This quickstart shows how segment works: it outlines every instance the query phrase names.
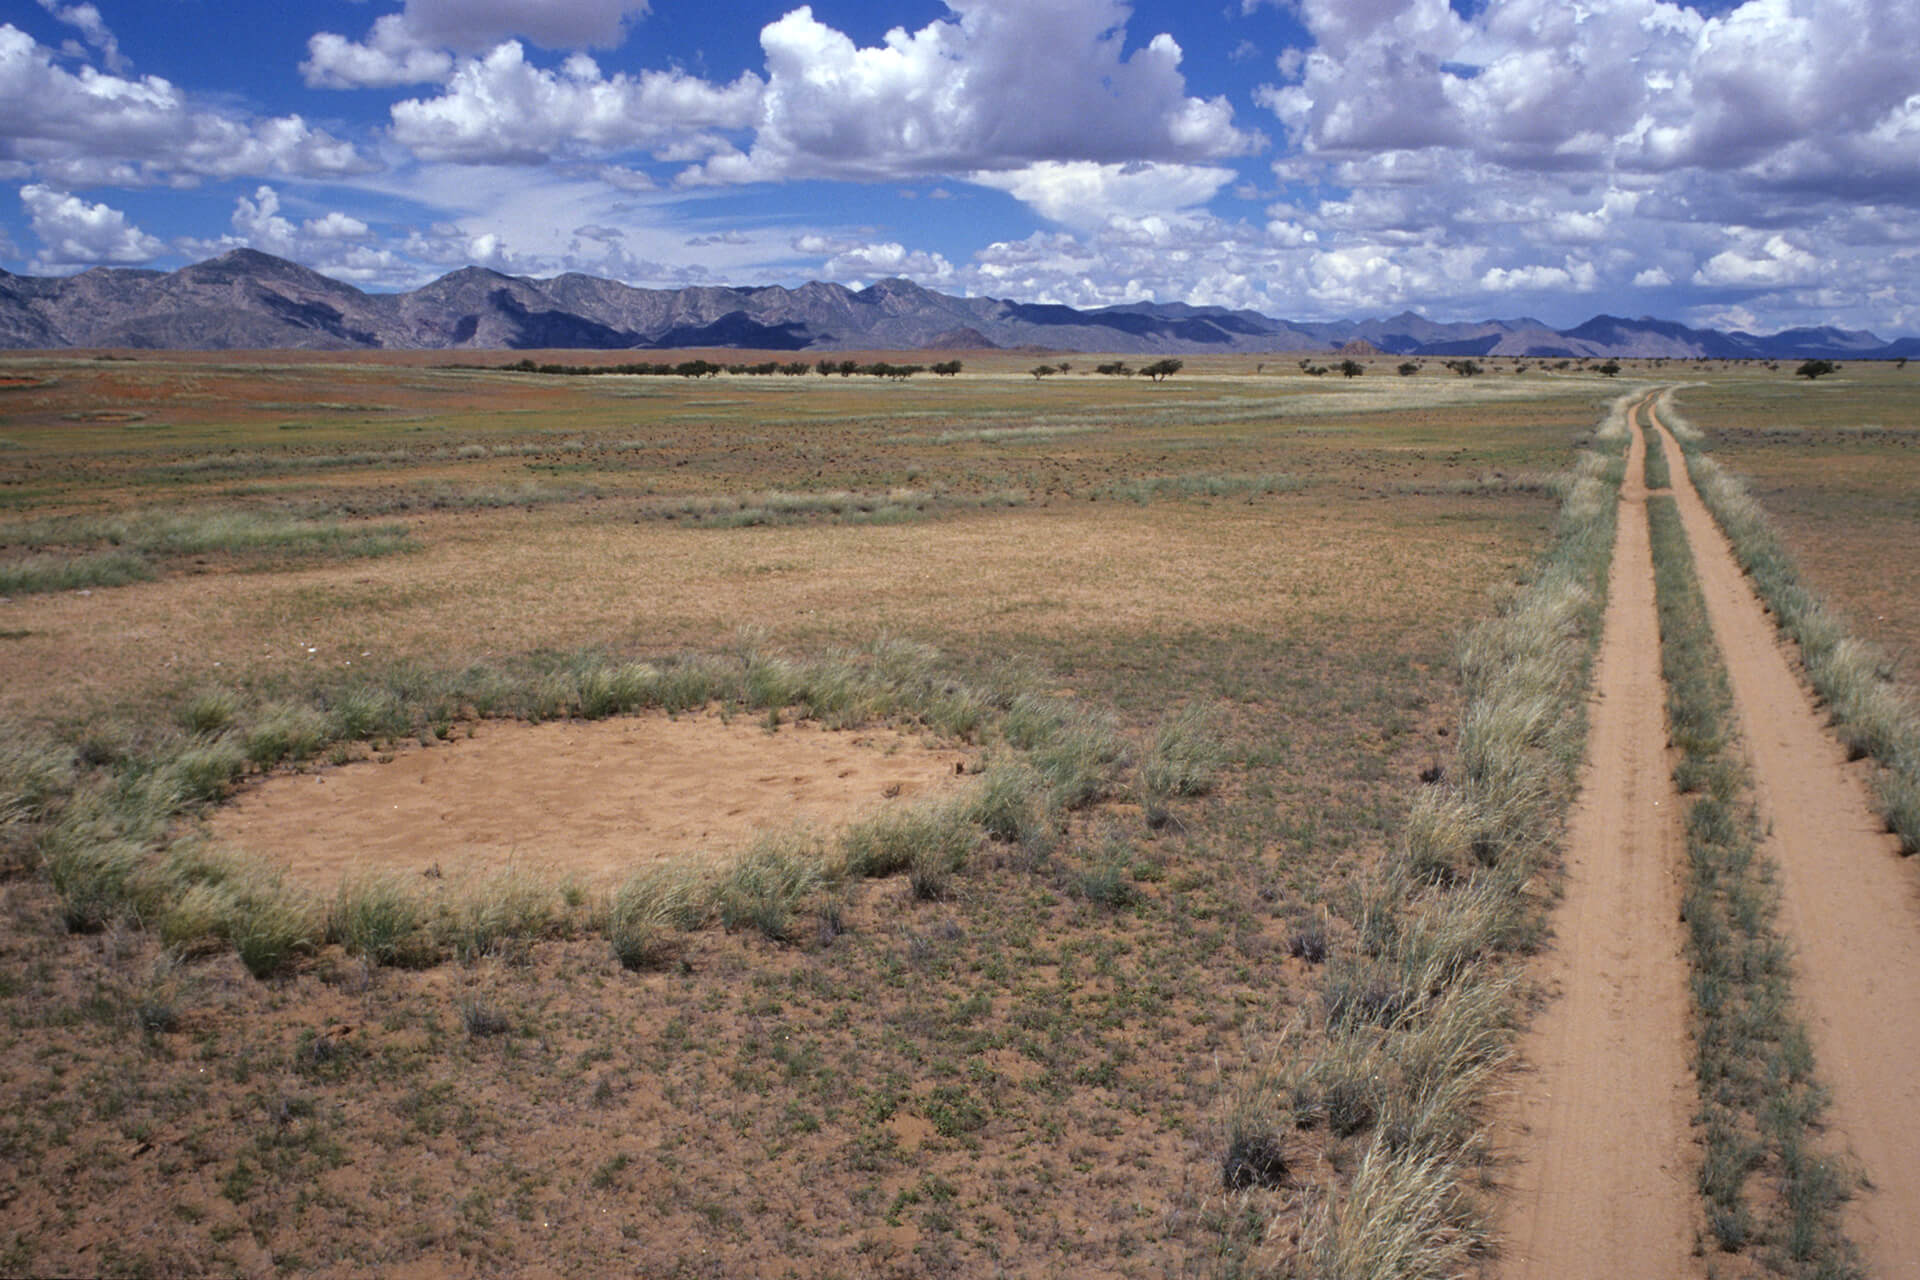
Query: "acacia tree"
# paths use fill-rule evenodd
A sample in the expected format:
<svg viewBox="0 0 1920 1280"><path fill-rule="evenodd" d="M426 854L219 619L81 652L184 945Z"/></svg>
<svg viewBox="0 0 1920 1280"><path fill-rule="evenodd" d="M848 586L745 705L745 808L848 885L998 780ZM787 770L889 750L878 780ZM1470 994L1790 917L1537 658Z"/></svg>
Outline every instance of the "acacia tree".
<svg viewBox="0 0 1920 1280"><path fill-rule="evenodd" d="M1183 360L1168 358L1153 363L1142 368L1139 372L1157 383L1179 372L1183 367Z"/></svg>
<svg viewBox="0 0 1920 1280"><path fill-rule="evenodd" d="M1840 366L1831 361L1823 359L1811 359L1802 363L1796 371L1796 376L1804 377L1811 381L1823 376L1836 372Z"/></svg>
<svg viewBox="0 0 1920 1280"><path fill-rule="evenodd" d="M1338 368L1344 377L1351 378L1363 375L1365 371L1365 367L1353 359L1345 359Z"/></svg>

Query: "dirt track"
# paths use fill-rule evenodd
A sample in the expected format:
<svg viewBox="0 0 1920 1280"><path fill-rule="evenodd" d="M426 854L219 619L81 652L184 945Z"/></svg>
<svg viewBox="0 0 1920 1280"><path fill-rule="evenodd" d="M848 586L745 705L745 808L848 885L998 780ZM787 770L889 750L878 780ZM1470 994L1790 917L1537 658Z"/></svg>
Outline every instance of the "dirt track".
<svg viewBox="0 0 1920 1280"><path fill-rule="evenodd" d="M1687 1064L1688 991L1679 913L1682 836L1669 771L1641 440L1636 434L1630 453L1609 580L1609 603L1595 673L1587 757L1568 835L1564 900L1554 914L1555 946L1542 962L1543 978L1553 995L1520 1046L1526 1067L1496 1140L1509 1165L1499 1276L1567 1280L1689 1276L1701 1270L1692 1254L1695 1188L1689 1121L1695 1093Z"/></svg>
<svg viewBox="0 0 1920 1280"><path fill-rule="evenodd" d="M1676 500L1691 544L1717 643L1726 663L1769 837L1765 851L1779 867L1783 926L1795 948L1797 1001L1814 1043L1818 1074L1832 1092L1831 1124L1871 1183L1850 1205L1846 1226L1871 1276L1920 1278L1920 885L1868 801L1865 765L1849 765L1800 681L1774 626L1745 580L1724 538L1687 479L1676 444L1650 412L1672 459Z"/></svg>
<svg viewBox="0 0 1920 1280"><path fill-rule="evenodd" d="M1660 434L1669 457L1678 505L1728 674L1782 893L1782 926L1796 952L1796 1001L1814 1042L1818 1074L1832 1091L1831 1128L1869 1183L1850 1203L1845 1226L1871 1276L1920 1279L1920 884L1869 803L1866 764L1847 764L1770 619L1687 477L1678 446L1657 419L1651 398L1636 406L1581 791L1569 830L1565 897L1554 918L1556 946L1543 961L1543 977L1555 997L1523 1039L1524 1074L1497 1139L1510 1167L1501 1277L1688 1276L1702 1271L1692 1251L1697 1198L1683 940L1677 909L1684 853L1670 777L1645 502L1641 422Z"/></svg>

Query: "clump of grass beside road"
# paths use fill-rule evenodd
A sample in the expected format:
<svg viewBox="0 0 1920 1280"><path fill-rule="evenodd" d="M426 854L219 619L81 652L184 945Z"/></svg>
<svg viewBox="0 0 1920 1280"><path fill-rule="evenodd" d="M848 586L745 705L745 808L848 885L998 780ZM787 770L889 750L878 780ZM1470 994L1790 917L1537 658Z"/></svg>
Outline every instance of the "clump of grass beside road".
<svg viewBox="0 0 1920 1280"><path fill-rule="evenodd" d="M1704 1149L1700 1180L1710 1241L1723 1253L1759 1253L1780 1275L1840 1277L1859 1274L1838 1218L1850 1178L1815 1146L1825 1102L1805 1029L1793 1013L1789 948L1774 927L1778 895L1748 792L1749 781L1734 743L1732 698L1677 510L1669 497L1649 504L1670 735L1681 754L1674 778L1687 799L1686 829L1689 875L1683 902L1693 973L1695 1061Z"/></svg>
<svg viewBox="0 0 1920 1280"><path fill-rule="evenodd" d="M1797 568L1761 504L1738 478L1725 471L1705 450L1705 436L1663 399L1660 413L1681 445L1693 481L1781 630L1797 644L1813 688L1826 703L1836 732L1853 758L1871 757L1881 766L1875 790L1888 830L1899 837L1904 854L1920 853L1920 715L1909 692L1897 682L1894 662L1885 654L1850 634L1845 621L1800 581Z"/></svg>
<svg viewBox="0 0 1920 1280"><path fill-rule="evenodd" d="M1506 1060L1521 1012L1516 957L1534 945L1550 901L1543 884L1576 779L1585 733L1583 702L1602 622L1627 427L1625 396L1614 403L1596 439L1601 451L1582 453L1566 482L1556 538L1526 587L1501 614L1478 627L1461 648L1467 699L1456 755L1417 801L1393 856L1347 903L1351 940L1326 952L1319 1014L1296 1024L1267 1064L1250 1069L1229 1117L1223 1177L1230 1188L1252 1152L1286 1152L1303 1132L1318 1130L1358 1160L1351 1183L1310 1211L1300 1250L1313 1275L1355 1280L1377 1276L1454 1276L1488 1245L1487 1219L1474 1191L1484 1154L1481 1116L1496 1074Z"/></svg>

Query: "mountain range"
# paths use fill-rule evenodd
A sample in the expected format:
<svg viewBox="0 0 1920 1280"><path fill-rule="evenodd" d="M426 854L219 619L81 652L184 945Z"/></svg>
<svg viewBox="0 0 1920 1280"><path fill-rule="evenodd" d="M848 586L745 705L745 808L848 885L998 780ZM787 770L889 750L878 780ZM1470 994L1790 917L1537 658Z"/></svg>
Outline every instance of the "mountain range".
<svg viewBox="0 0 1920 1280"><path fill-rule="evenodd" d="M579 273L539 280L469 266L407 293L370 293L283 259L244 248L174 271L98 267L70 277L21 276L0 271L0 348L283 349L659 349L724 347L779 351L1029 348L1138 354L1323 352L1362 342L1383 353L1427 356L1642 357L1747 359L1920 357L1920 337L1886 342L1871 333L1829 327L1794 329L1768 336L1694 328L1656 319L1598 316L1566 331L1529 319L1442 324L1414 314L1362 321L1292 322L1244 310L1145 302L1093 309L945 295L897 278L857 290L817 281L798 287L642 289Z"/></svg>

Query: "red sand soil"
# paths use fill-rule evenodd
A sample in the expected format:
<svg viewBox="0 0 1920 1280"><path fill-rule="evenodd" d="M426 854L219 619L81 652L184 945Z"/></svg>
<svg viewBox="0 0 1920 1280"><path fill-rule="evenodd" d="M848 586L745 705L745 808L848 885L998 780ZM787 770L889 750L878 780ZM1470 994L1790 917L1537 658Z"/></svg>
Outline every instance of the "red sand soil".
<svg viewBox="0 0 1920 1280"><path fill-rule="evenodd" d="M962 748L930 746L893 730L831 731L803 722L771 732L758 719L648 715L601 721L479 725L475 737L402 750L385 763L366 761L307 773L277 775L247 788L208 820L216 840L270 857L303 882L330 889L345 874L382 870L418 874L437 869L451 878L496 871L513 864L607 885L635 868L678 855L736 850L762 831L840 824L861 813L953 784L970 757Z"/></svg>
<svg viewBox="0 0 1920 1280"><path fill-rule="evenodd" d="M1702 1271L1692 1252L1695 1188L1689 1118L1695 1094L1687 1060L1689 1004L1680 911L1683 838L1665 750L1666 728L1643 467L1644 444L1636 431L1623 487L1581 790L1568 830L1564 900L1554 913L1555 945L1542 962L1543 979L1554 996L1522 1041L1523 1076L1497 1131L1497 1145L1510 1160L1498 1276L1560 1280L1692 1276Z"/></svg>
<svg viewBox="0 0 1920 1280"><path fill-rule="evenodd" d="M1865 787L1871 764L1847 764L1843 750L1827 731L1777 632L1681 466L1674 466L1675 496L1694 553L1715 636L1725 659L1769 837L1764 849L1779 867L1783 921L1795 947L1796 991L1815 1048L1816 1072L1832 1092L1830 1123L1866 1175L1869 1186L1849 1203L1846 1232L1860 1248L1868 1275L1920 1278L1920 985L1920 881L1875 813ZM1680 451L1655 417L1670 458Z"/></svg>

